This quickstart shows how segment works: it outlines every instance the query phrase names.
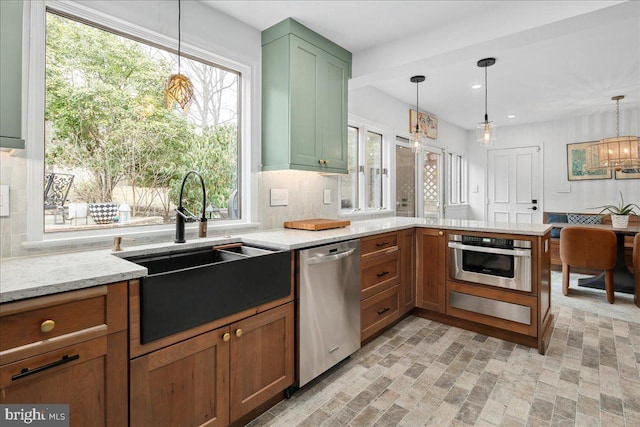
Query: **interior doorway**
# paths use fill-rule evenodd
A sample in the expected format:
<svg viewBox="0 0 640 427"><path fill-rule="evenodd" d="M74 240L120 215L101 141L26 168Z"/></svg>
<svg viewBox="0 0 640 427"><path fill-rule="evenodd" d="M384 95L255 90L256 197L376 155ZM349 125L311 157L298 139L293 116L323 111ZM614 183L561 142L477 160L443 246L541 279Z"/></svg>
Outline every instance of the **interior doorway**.
<svg viewBox="0 0 640 427"><path fill-rule="evenodd" d="M542 163L539 146L489 150L486 169L488 194L486 219L491 222L499 222L533 224L542 223L542 176L541 169Z"/></svg>

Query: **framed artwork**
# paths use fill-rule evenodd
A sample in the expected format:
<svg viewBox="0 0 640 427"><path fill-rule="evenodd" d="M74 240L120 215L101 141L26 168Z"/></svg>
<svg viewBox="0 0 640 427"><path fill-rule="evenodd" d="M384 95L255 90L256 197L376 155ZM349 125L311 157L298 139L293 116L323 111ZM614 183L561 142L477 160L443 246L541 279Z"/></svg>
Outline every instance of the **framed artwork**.
<svg viewBox="0 0 640 427"><path fill-rule="evenodd" d="M416 129L416 121L418 121L418 125L421 133L428 138L433 139L437 139L438 125L438 119L428 114L420 112L410 109L409 131L412 132Z"/></svg>
<svg viewBox="0 0 640 427"><path fill-rule="evenodd" d="M637 168L623 169L620 171L616 171L615 174L615 178L619 180L630 179L640 179L640 167Z"/></svg>
<svg viewBox="0 0 640 427"><path fill-rule="evenodd" d="M612 172L610 169L594 170L587 170L586 165L586 148L597 141L592 142L588 142L567 144L567 172L569 181L593 180L602 179L612 179Z"/></svg>

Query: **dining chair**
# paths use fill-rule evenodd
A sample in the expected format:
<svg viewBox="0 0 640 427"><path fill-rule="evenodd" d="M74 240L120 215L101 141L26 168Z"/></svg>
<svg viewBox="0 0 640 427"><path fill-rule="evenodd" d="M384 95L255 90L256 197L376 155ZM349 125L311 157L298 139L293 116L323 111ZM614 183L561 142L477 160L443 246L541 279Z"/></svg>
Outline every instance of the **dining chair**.
<svg viewBox="0 0 640 427"><path fill-rule="evenodd" d="M633 250L632 255L633 265L635 273L635 286L634 301L637 306L640 307L640 233L635 235L633 243Z"/></svg>
<svg viewBox="0 0 640 427"><path fill-rule="evenodd" d="M603 270L605 274L605 287L608 302L614 304L614 298L613 269L616 263L617 247L616 235L613 231L581 227L564 227L560 234L560 256L562 263L563 295L568 296L569 284L570 266Z"/></svg>

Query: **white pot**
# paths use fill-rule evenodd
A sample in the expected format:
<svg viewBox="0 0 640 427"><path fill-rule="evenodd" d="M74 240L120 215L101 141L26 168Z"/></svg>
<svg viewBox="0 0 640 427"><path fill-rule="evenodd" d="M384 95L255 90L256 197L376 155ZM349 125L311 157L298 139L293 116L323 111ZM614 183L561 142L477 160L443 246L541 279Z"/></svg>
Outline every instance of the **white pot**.
<svg viewBox="0 0 640 427"><path fill-rule="evenodd" d="M629 219L629 215L621 215L611 214L611 216L612 224L613 228L627 228L628 226Z"/></svg>

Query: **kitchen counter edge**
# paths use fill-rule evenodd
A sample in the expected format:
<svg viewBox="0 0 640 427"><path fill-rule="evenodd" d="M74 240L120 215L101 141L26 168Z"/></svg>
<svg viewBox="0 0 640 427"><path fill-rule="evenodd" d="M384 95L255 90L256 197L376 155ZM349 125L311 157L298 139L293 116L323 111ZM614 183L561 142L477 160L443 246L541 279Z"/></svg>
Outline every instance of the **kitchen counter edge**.
<svg viewBox="0 0 640 427"><path fill-rule="evenodd" d="M31 257L3 259L0 277L0 303L4 303L139 278L147 274L147 269L122 258L124 257L153 254L177 250L186 250L211 245L213 246L241 242L245 244L280 250L295 250L414 227L435 228L535 236L544 236L552 227L547 224L511 224L464 220L438 220L418 218L391 217L379 219L355 221L349 226L332 230L313 231L286 229L275 229L236 235L232 237L216 237L191 240L184 244L164 243L134 247L121 252L115 253L109 250L102 250L44 255Z"/></svg>

